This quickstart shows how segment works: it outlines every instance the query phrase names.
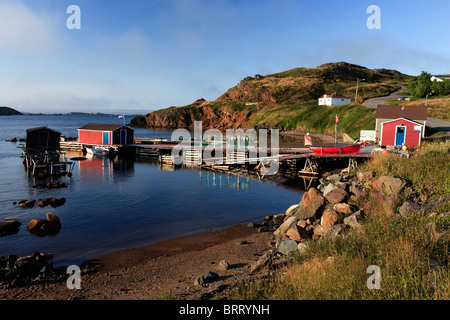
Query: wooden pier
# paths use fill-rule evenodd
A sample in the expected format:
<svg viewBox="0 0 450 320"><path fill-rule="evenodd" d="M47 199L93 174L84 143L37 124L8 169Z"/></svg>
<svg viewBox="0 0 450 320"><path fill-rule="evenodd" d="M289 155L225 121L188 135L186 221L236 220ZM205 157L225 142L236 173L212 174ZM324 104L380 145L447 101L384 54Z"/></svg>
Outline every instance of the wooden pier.
<svg viewBox="0 0 450 320"><path fill-rule="evenodd" d="M32 153L24 151L23 156L22 154L24 164L26 168L28 174L34 177L38 175L42 176L71 175L74 165L73 161L66 161L64 154L60 154L59 152L52 152ZM61 157L63 158L61 162Z"/></svg>
<svg viewBox="0 0 450 320"><path fill-rule="evenodd" d="M292 148L279 148L275 149L265 148L231 148L215 149L224 154L220 157L211 156L212 147L196 141L184 142L167 139L160 139L138 138L134 137L134 144L114 146L119 154L133 155L144 158L153 159L166 166L196 166L213 170L227 170L232 167L242 166L263 172L273 163L277 163L280 169L298 176L317 176L320 172L328 169L338 162L342 166L342 161L347 161L344 170L349 171L357 166L358 160L362 161L374 156L369 153L326 155L315 155L308 147ZM61 145L62 148L84 148L84 144L68 142Z"/></svg>
<svg viewBox="0 0 450 320"><path fill-rule="evenodd" d="M296 175L308 175L317 176L322 170L327 170L335 164L339 162L342 167L343 160L346 164L343 170L349 171L357 167L358 161L364 161L374 156L369 153L328 155L317 155L308 148L280 148L273 150L265 148L251 149L222 149L223 157L205 157L206 146L162 144L144 144L140 145L136 144L134 147L138 156L148 157L156 159L162 163L172 165L194 165L213 170L227 170L231 167L236 166L243 166L247 167L251 166L255 170L262 170L262 172L269 167L271 163L277 163L283 171L291 172ZM176 147L180 149L178 156L172 155L172 150Z"/></svg>

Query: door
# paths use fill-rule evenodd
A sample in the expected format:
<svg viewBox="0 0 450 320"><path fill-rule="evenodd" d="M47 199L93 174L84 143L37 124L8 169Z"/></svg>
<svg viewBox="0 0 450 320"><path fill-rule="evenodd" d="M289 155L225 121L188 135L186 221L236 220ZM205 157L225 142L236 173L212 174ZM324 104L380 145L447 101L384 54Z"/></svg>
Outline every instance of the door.
<svg viewBox="0 0 450 320"><path fill-rule="evenodd" d="M110 132L103 132L103 143L104 145L108 145L110 144L109 133Z"/></svg>
<svg viewBox="0 0 450 320"><path fill-rule="evenodd" d="M125 129L121 129L120 132L120 144L122 145L126 145L127 143L127 130Z"/></svg>
<svg viewBox="0 0 450 320"><path fill-rule="evenodd" d="M395 145L402 145L405 141L405 135L406 127L402 126L397 126L396 129L396 136Z"/></svg>

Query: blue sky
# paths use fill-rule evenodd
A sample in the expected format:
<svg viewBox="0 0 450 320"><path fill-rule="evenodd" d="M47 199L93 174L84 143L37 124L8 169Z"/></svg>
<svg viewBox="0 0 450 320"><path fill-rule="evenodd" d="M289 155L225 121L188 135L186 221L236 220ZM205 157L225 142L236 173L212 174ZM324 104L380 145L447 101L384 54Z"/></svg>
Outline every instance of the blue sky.
<svg viewBox="0 0 450 320"><path fill-rule="evenodd" d="M388 68L416 76L423 70L435 74L450 73L450 0L417 1L389 0L172 0L0 0L0 104L12 107L24 112L69 112L146 113L157 109L188 104L200 98L212 101L247 75L275 73L297 67L316 67L324 63L344 61L372 68ZM65 12L69 5L78 5L81 11L81 30L68 30L65 22L71 15ZM381 29L369 29L365 23L372 14L365 12L370 5L378 5L381 13Z"/></svg>

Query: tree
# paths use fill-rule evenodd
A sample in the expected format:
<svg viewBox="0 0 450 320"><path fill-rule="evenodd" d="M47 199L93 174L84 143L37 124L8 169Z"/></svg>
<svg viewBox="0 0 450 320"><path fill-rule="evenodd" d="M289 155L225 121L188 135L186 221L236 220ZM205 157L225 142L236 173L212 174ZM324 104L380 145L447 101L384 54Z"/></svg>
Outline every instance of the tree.
<svg viewBox="0 0 450 320"><path fill-rule="evenodd" d="M409 83L408 88L408 90L411 96L415 99L422 98L426 97L426 95L431 93L433 89L433 83L431 80L431 74L427 72L423 71L422 71L421 75L420 75Z"/></svg>
<svg viewBox="0 0 450 320"><path fill-rule="evenodd" d="M436 80L432 82L432 88L435 94L439 96L446 95L450 94L450 79L447 79L443 81L436 81Z"/></svg>

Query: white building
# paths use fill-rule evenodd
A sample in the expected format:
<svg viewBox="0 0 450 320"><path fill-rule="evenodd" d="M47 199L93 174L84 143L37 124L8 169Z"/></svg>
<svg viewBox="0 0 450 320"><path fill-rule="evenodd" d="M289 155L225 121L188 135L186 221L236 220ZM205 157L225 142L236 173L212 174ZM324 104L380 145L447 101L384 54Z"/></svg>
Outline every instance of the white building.
<svg viewBox="0 0 450 320"><path fill-rule="evenodd" d="M436 75L431 77L431 81L443 82L445 80L450 79L450 75Z"/></svg>
<svg viewBox="0 0 450 320"><path fill-rule="evenodd" d="M336 105L340 105L347 104L351 102L351 100L350 98L339 95L335 92L333 94L329 95L325 95L319 98L318 104L321 105L325 105L329 106Z"/></svg>

